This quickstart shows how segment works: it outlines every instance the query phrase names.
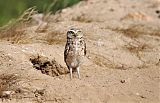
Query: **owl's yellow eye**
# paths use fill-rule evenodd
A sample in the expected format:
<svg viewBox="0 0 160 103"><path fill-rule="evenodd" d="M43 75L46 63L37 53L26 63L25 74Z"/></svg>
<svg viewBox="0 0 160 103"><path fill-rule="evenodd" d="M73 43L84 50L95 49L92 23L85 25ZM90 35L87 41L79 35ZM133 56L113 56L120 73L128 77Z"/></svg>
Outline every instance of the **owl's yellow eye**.
<svg viewBox="0 0 160 103"><path fill-rule="evenodd" d="M72 31L68 31L67 33L67 37L72 38L74 36L74 32Z"/></svg>
<svg viewBox="0 0 160 103"><path fill-rule="evenodd" d="M80 31L77 32L77 37L80 38L83 36L83 33Z"/></svg>

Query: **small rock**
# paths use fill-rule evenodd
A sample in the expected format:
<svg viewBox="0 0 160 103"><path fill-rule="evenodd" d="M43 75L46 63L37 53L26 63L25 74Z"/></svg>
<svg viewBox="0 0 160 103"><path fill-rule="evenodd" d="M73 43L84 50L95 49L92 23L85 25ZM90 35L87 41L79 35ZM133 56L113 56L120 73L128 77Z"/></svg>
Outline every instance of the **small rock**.
<svg viewBox="0 0 160 103"><path fill-rule="evenodd" d="M44 95L45 89L36 89L34 93L36 98L38 96L40 96L38 95L43 96Z"/></svg>
<svg viewBox="0 0 160 103"><path fill-rule="evenodd" d="M15 92L13 91L2 91L2 94L1 92L0 97L6 99L10 99L11 97Z"/></svg>
<svg viewBox="0 0 160 103"><path fill-rule="evenodd" d="M138 96L141 94L137 93L135 94Z"/></svg>
<svg viewBox="0 0 160 103"><path fill-rule="evenodd" d="M109 11L114 12L114 9L112 8L110 8Z"/></svg>
<svg viewBox="0 0 160 103"><path fill-rule="evenodd" d="M125 80L122 80L119 82L124 83L125 83Z"/></svg>
<svg viewBox="0 0 160 103"><path fill-rule="evenodd" d="M160 10L158 10L154 11L158 14L160 13Z"/></svg>
<svg viewBox="0 0 160 103"><path fill-rule="evenodd" d="M141 95L139 96L142 98L147 98L145 96Z"/></svg>

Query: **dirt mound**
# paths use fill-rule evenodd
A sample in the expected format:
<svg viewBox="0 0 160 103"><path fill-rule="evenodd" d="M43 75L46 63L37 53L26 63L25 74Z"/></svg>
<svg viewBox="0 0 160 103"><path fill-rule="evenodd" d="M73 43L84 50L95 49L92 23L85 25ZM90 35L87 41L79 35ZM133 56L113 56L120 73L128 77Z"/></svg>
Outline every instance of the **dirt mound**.
<svg viewBox="0 0 160 103"><path fill-rule="evenodd" d="M50 60L46 57L41 56L37 55L39 56L32 56L30 59L31 63L32 63L34 68L41 71L42 73L53 77L56 76L62 75L68 73L68 70L67 69L63 67L54 60Z"/></svg>
<svg viewBox="0 0 160 103"><path fill-rule="evenodd" d="M16 28L0 33L0 83L0 95L4 102L17 103L86 103L159 103L160 93L159 85L160 79L159 73L160 59L160 26L159 15L158 0L84 0L72 7L64 9L54 15L50 15L41 27L35 23L25 26L20 29ZM63 58L66 39L66 31L73 27L79 28L83 31L87 47L87 55L83 64L80 68L81 79L74 78L70 81L68 70ZM13 75L17 78L10 79ZM6 100L2 98L11 98ZM7 36L8 32L10 36ZM76 77L76 74L72 75Z"/></svg>

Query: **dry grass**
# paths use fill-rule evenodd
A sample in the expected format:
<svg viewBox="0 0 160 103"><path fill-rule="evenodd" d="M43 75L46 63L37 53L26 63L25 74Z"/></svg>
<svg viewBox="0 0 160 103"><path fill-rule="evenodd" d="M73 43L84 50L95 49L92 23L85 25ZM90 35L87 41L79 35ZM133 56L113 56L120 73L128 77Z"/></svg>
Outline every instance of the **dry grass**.
<svg viewBox="0 0 160 103"><path fill-rule="evenodd" d="M18 80L18 77L14 75L0 75L0 98L2 98L2 100L5 99L10 99L10 97L12 94L13 93L9 94L5 94L6 90L8 92L9 91L10 92L14 92L12 91L16 92L16 89L14 88L14 84L15 86Z"/></svg>
<svg viewBox="0 0 160 103"><path fill-rule="evenodd" d="M16 27L12 27L7 30L3 31L0 32L0 39L3 40L9 41L13 43L18 43L22 42L23 39L25 39L25 31L21 29L20 28L15 26Z"/></svg>
<svg viewBox="0 0 160 103"><path fill-rule="evenodd" d="M40 35L36 36L37 37L33 36L35 37L30 36L28 36L32 34L27 35L28 31L27 33L26 28L27 28L34 25L34 22L33 15L36 15L37 13L36 9L33 7L34 8L30 8L23 13L19 18L12 23L10 23L1 28L0 29L0 40L2 41L6 41L10 42L14 44L22 44L31 43L37 41L35 42L39 42L39 40L42 40L42 42L44 41L48 43L49 44L60 44L65 41L63 40L65 39L62 39L63 37L60 32L56 31L51 32L45 35L45 37L44 37ZM47 32L48 24L46 25L42 25L44 24L40 25L38 23L37 29L33 32L38 33L43 33ZM47 13L43 16L42 20L47 22L45 23L48 23L49 16L52 15L49 13L51 12ZM35 35L34 33L33 35Z"/></svg>
<svg viewBox="0 0 160 103"><path fill-rule="evenodd" d="M132 38L136 38L143 35L159 36L160 36L160 30L158 27L157 29L150 27L146 27L148 26L137 24L139 25L131 25L127 28L116 28L111 30L118 32L119 33L121 33L128 37Z"/></svg>
<svg viewBox="0 0 160 103"><path fill-rule="evenodd" d="M6 90L10 89L10 86L16 83L17 77L14 75L0 75L0 91Z"/></svg>
<svg viewBox="0 0 160 103"><path fill-rule="evenodd" d="M147 68L146 62L142 59L143 57L141 54L141 52L143 52L152 48L148 45L143 43L136 44L138 45L133 45L132 43L128 43L128 45L124 45L126 46L124 48L128 50L128 51L132 53L136 56L137 56L140 61L144 63L136 68L140 68L139 69Z"/></svg>
<svg viewBox="0 0 160 103"><path fill-rule="evenodd" d="M110 68L124 70L128 68L128 67L125 66L127 65L124 65L115 61L113 56L113 60L111 60L101 55L93 53L90 53L93 55L90 55L91 59L92 62L101 67L105 67Z"/></svg>
<svg viewBox="0 0 160 103"><path fill-rule="evenodd" d="M0 40L4 40L9 41L12 43L25 43L26 41L25 29L28 25L31 19L31 16L36 13L37 13L37 12L34 7L32 8L30 8L25 11L19 18L12 22L10 22L4 26L0 28Z"/></svg>
<svg viewBox="0 0 160 103"><path fill-rule="evenodd" d="M151 48L146 44L142 44L134 45L130 43L127 44L129 45L125 45L125 48L132 53L138 53L139 51L143 51L149 48Z"/></svg>
<svg viewBox="0 0 160 103"><path fill-rule="evenodd" d="M58 31L53 31L49 33L45 36L45 40L48 44L52 45L50 44L64 44L65 42L65 38L63 34L64 33L62 33Z"/></svg>
<svg viewBox="0 0 160 103"><path fill-rule="evenodd" d="M88 18L85 14L82 14L78 16L72 18L73 21L76 21L88 23L92 22L93 20Z"/></svg>

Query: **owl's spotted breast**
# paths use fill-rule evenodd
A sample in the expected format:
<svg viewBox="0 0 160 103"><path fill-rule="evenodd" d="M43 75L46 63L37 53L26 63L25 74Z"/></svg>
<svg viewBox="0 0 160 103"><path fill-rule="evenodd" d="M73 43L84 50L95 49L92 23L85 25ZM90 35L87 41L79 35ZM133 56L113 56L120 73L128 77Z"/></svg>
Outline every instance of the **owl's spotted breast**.
<svg viewBox="0 0 160 103"><path fill-rule="evenodd" d="M74 68L78 67L82 62L83 60L83 58L86 54L86 48L84 40L83 41L81 40L80 39L76 45L76 42L72 41L67 42L65 52L65 56L64 54L65 58L65 61L68 66ZM70 64L74 64L74 66L72 65Z"/></svg>

